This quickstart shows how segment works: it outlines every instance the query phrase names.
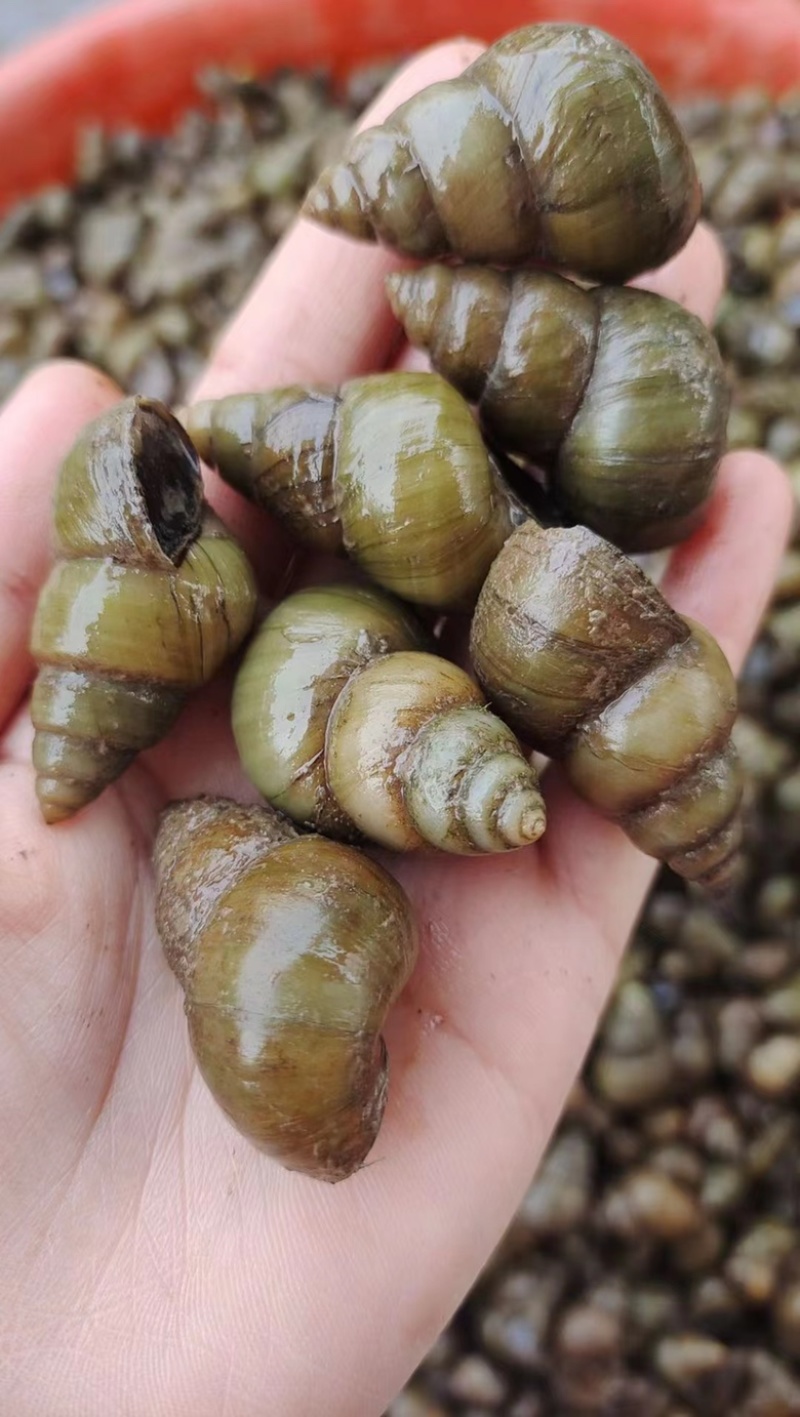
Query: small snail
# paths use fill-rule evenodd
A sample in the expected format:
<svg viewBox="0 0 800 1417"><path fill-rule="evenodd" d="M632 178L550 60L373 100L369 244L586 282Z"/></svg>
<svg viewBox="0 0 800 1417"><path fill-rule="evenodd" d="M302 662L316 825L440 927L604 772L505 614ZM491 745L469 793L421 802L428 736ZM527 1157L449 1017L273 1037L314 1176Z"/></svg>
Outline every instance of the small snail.
<svg viewBox="0 0 800 1417"><path fill-rule="evenodd" d="M374 581L406 599L443 608L471 608L493 558L511 530L514 513L509 494L503 489L468 405L452 387L435 374L392 373L351 380L338 392L302 386L196 404L183 414L187 428L202 458L217 467L224 479L281 520L296 539L316 550L347 553Z"/></svg>
<svg viewBox="0 0 800 1417"><path fill-rule="evenodd" d="M625 549L638 550L664 546L684 537L701 518L725 444L729 397L724 368L714 339L697 318L674 303L647 292L623 288L583 289L547 271L502 273L473 266L456 269L432 266L389 277L390 300L413 342L429 350L434 367L476 405L486 430L500 445L544 467L550 475L550 494L565 520L586 524Z"/></svg>
<svg viewBox="0 0 800 1417"><path fill-rule="evenodd" d="M210 679L247 636L255 613L256 591L252 572L242 550L203 501L199 461L183 430L161 403L132 397L101 416L86 428L61 467L55 495L56 563L41 592L32 631L32 651L39 668L32 699L36 788L42 813L48 824L66 819L86 805L123 772L138 752L160 740L170 729L190 692Z"/></svg>
<svg viewBox="0 0 800 1417"><path fill-rule="evenodd" d="M236 681L233 704L234 732L244 770L266 798L296 821L340 837L363 836L394 850L410 850L426 845L461 854L501 851L533 843L544 831L545 813L536 775L510 730L487 708L479 691L462 669L424 650L425 636L404 608L373 589L337 585L303 590L288 597L268 616L246 655Z"/></svg>
<svg viewBox="0 0 800 1417"><path fill-rule="evenodd" d="M542 529L530 521L511 536L493 565L480 596L472 625L472 651L476 672L491 701L525 740L563 761L570 783L585 800L618 822L641 850L666 862L680 874L714 889L726 887L736 874L741 833L741 774L730 736L736 712L736 684L722 651L704 628L675 614L646 575L619 551L585 528Z"/></svg>
<svg viewBox="0 0 800 1417"><path fill-rule="evenodd" d="M620 282L662 263L684 245L700 214L700 192L693 161L681 129L652 76L626 47L598 29L574 24L540 24L514 31L483 53L459 78L434 84L408 100L381 125L355 135L342 161L322 174L306 199L303 214L356 238L378 240L415 258L451 257L508 266L548 263L597 281Z"/></svg>
<svg viewBox="0 0 800 1417"><path fill-rule="evenodd" d="M650 989L641 980L631 979L620 985L599 1031L591 1072L594 1087L605 1104L628 1111L648 1109L668 1096L675 1079L676 1067L665 1020Z"/></svg>
<svg viewBox="0 0 800 1417"><path fill-rule="evenodd" d="M220 798L174 804L164 814L156 841L157 923L167 960L183 988L191 1042L201 1073L216 1100L247 1139L287 1167L329 1182L344 1179L360 1167L375 1141L387 1099L388 1063L381 1032L385 1017L410 975L416 958L416 933L410 905L400 886L381 868L356 849L318 837L298 835L288 822L267 809L242 807Z"/></svg>

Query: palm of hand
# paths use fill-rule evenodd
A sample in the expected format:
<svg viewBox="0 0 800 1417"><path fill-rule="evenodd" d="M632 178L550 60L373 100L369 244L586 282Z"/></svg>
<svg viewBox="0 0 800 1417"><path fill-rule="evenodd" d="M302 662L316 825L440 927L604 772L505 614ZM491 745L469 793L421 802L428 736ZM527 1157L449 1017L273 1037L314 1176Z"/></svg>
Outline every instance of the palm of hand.
<svg viewBox="0 0 800 1417"><path fill-rule="evenodd" d="M221 1116L199 1077L188 1047L180 991L165 967L153 921L152 839L158 812L173 797L204 789L252 797L235 760L227 719L227 685L220 685L205 702L189 710L168 744L151 754L66 831L43 827L30 789L30 722L22 716L10 732L0 776L3 899L0 932L7 942L7 987L0 1034L2 1172L5 1178L0 1229L11 1241L4 1267L26 1327L14 1340L28 1349L52 1354L79 1410L90 1336L102 1339L90 1380L104 1391L117 1357L112 1335L123 1333L145 1375L153 1349L169 1341L170 1384L192 1393L187 1412L250 1411L243 1400L258 1391L277 1316L297 1334L341 1323L340 1288L358 1283L368 1307L387 1302L382 1276L416 1248L421 1213L453 1210L437 1170L443 1153L480 1120L482 1150L488 1141L486 1119L498 1134L480 1164L490 1167L497 1204L508 1210L516 1200L518 1163L504 1177L503 1150L528 1152L531 1170L556 1114L560 1094L543 1086L540 1071L517 1064L540 1050L550 1070L573 1032L585 1041L600 1007L614 949L542 853L499 860L403 863L402 875L426 927L422 962L387 1032L394 1076L391 1103L371 1164L350 1184L331 1189L280 1171L244 1143ZM309 1355L290 1350L273 1359L288 1413ZM418 1341L432 1341L446 1314L435 1305L422 1310ZM450 1261L465 1278L481 1257L482 1239ZM144 1385L130 1411L157 1411L158 1390ZM193 1340L185 1356L171 1331L177 1312ZM349 1360L363 1368L357 1319ZM504 900L502 940L495 919L498 898ZM23 1365L15 1398L24 1412Z"/></svg>
<svg viewBox="0 0 800 1417"><path fill-rule="evenodd" d="M0 757L0 937L5 967L0 1017L0 1250L4 1279L0 1323L3 1351L14 1356L0 1370L0 1407L18 1416L123 1413L304 1417L318 1406L321 1367L326 1417L376 1413L438 1332L505 1225L536 1164L592 1032L652 868L620 835L577 802L554 771L547 772L548 834L538 847L506 858L393 862L414 901L422 927L421 964L387 1028L393 1084L386 1120L368 1167L334 1189L281 1171L238 1137L210 1099L189 1053L179 988L167 970L154 929L150 854L158 813L169 799L209 791L253 799L237 765L228 718L229 682L222 681L188 709L174 733L74 823L50 830L39 821L32 785L28 712L14 717ZM302 378L333 381L385 362L392 341L380 287L388 260L302 226L292 234L218 351L201 390L204 396ZM0 487L0 715L16 708L31 673L24 651L33 596L47 566L40 512L58 461L82 423L115 397L95 376L76 367L44 370L0 418L7 465L18 467L18 483ZM728 458L708 528L674 556L666 588L679 609L708 623L737 662L758 622L788 521L788 497L776 469L763 457ZM650 283L708 314L719 290L719 261L709 235L700 231L685 252ZM385 111L430 79L461 71L476 51L459 44L422 56L382 101ZM253 551L253 518L212 480L211 499ZM55 411L60 432L46 466L31 450L41 418ZM343 297L358 280L365 295L342 334ZM311 311L320 333L311 365L303 330Z"/></svg>

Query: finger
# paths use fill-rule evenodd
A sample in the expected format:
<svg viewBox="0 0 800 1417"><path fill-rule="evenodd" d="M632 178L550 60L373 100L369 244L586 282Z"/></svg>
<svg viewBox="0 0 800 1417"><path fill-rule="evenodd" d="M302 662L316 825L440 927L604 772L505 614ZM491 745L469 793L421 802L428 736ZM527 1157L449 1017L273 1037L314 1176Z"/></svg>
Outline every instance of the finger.
<svg viewBox="0 0 800 1417"><path fill-rule="evenodd" d="M430 358L425 351L407 343L403 342L398 350L392 367L397 370L407 372L429 372L431 368Z"/></svg>
<svg viewBox="0 0 800 1417"><path fill-rule="evenodd" d="M356 373L384 367L391 357L399 335L384 292L384 277L400 263L398 257L380 247L353 242L302 218L295 223L270 260L244 307L225 331L194 393L195 398L216 398L235 392L291 382L337 382ZM362 119L362 128L380 122L401 103L432 82L457 76L481 53L481 45L463 40L435 46L416 57L397 75Z"/></svg>
<svg viewBox="0 0 800 1417"><path fill-rule="evenodd" d="M192 395L192 401L294 383L339 383L352 375L385 367L402 338L385 296L384 276L400 264L399 258L381 248L356 243L306 220L298 219L271 257L246 302L223 333ZM263 515L254 519L240 496L225 485L215 472L207 472L205 478L209 499L247 550L267 594L273 595L285 579L292 552L283 531ZM362 119L362 127L378 123L407 98L433 81L458 75L481 50L481 45L460 41L434 47L416 57L392 81Z"/></svg>
<svg viewBox="0 0 800 1417"><path fill-rule="evenodd" d="M58 467L84 425L122 397L115 385L100 372L72 361L60 361L42 366L25 380L0 413L0 444L3 460L0 475L0 727L4 727L20 700L33 671L28 645L36 598L47 573L51 559L50 502Z"/></svg>
<svg viewBox="0 0 800 1417"><path fill-rule="evenodd" d="M307 381L336 382L350 374L385 366L396 347L397 330L383 290L384 277L401 262L398 256L379 247L353 242L301 218L295 222L267 264L244 307L225 330L192 398L215 398L265 385ZM634 283L674 298L709 319L723 288L724 268L721 246L711 230L701 222L682 251L658 271L647 274ZM430 83L457 76L483 51L480 43L461 39L432 47L414 58L396 76L362 118L359 128L378 124L401 103Z"/></svg>
<svg viewBox="0 0 800 1417"><path fill-rule="evenodd" d="M730 454L723 462L707 520L701 530L675 552L661 589L678 611L706 625L717 638L735 670L739 669L760 623L775 580L791 524L792 502L788 479L773 460L755 451ZM540 845L555 876L605 926L606 937L625 942L655 867L628 842L621 830L604 821L576 799L559 770L546 775L545 790L548 812L548 830Z"/></svg>
<svg viewBox="0 0 800 1417"><path fill-rule="evenodd" d="M724 289L726 274L726 265L722 245L716 233L702 221L695 229L686 245L665 265L634 280L631 285L671 299L698 316L707 324L711 324Z"/></svg>
<svg viewBox="0 0 800 1417"><path fill-rule="evenodd" d="M664 594L679 612L703 623L717 638L734 669L738 673L767 606L790 531L794 507L791 486L783 470L768 455L753 451L736 451L724 458L708 516L702 528L688 541L674 550L662 586Z"/></svg>

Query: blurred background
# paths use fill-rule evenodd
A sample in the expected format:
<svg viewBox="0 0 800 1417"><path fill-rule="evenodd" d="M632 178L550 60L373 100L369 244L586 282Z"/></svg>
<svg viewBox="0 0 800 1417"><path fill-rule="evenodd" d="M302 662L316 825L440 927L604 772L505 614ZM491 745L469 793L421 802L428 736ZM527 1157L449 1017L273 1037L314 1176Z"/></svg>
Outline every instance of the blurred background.
<svg viewBox="0 0 800 1417"><path fill-rule="evenodd" d="M6 48L26 38L68 15L93 8L98 0L27 0L24 5L18 0L0 0L0 48Z"/></svg>

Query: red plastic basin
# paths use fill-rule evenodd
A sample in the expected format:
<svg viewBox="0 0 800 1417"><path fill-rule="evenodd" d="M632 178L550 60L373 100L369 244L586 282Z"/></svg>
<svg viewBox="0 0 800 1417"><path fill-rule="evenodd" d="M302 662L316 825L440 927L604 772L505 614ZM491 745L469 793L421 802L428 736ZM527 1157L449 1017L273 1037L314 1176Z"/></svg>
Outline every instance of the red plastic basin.
<svg viewBox="0 0 800 1417"><path fill-rule="evenodd" d="M325 0L124 0L62 27L0 62L0 206L48 181L69 179L78 133L86 123L132 124L161 131L194 100L193 78L209 63L266 71L283 64L303 67L325 63L340 72L355 63L409 52L440 39L467 34L487 40L521 24L542 19L576 19L597 24L630 43L671 92L724 91L755 83L778 93L800 82L800 0L491 0Z"/></svg>

